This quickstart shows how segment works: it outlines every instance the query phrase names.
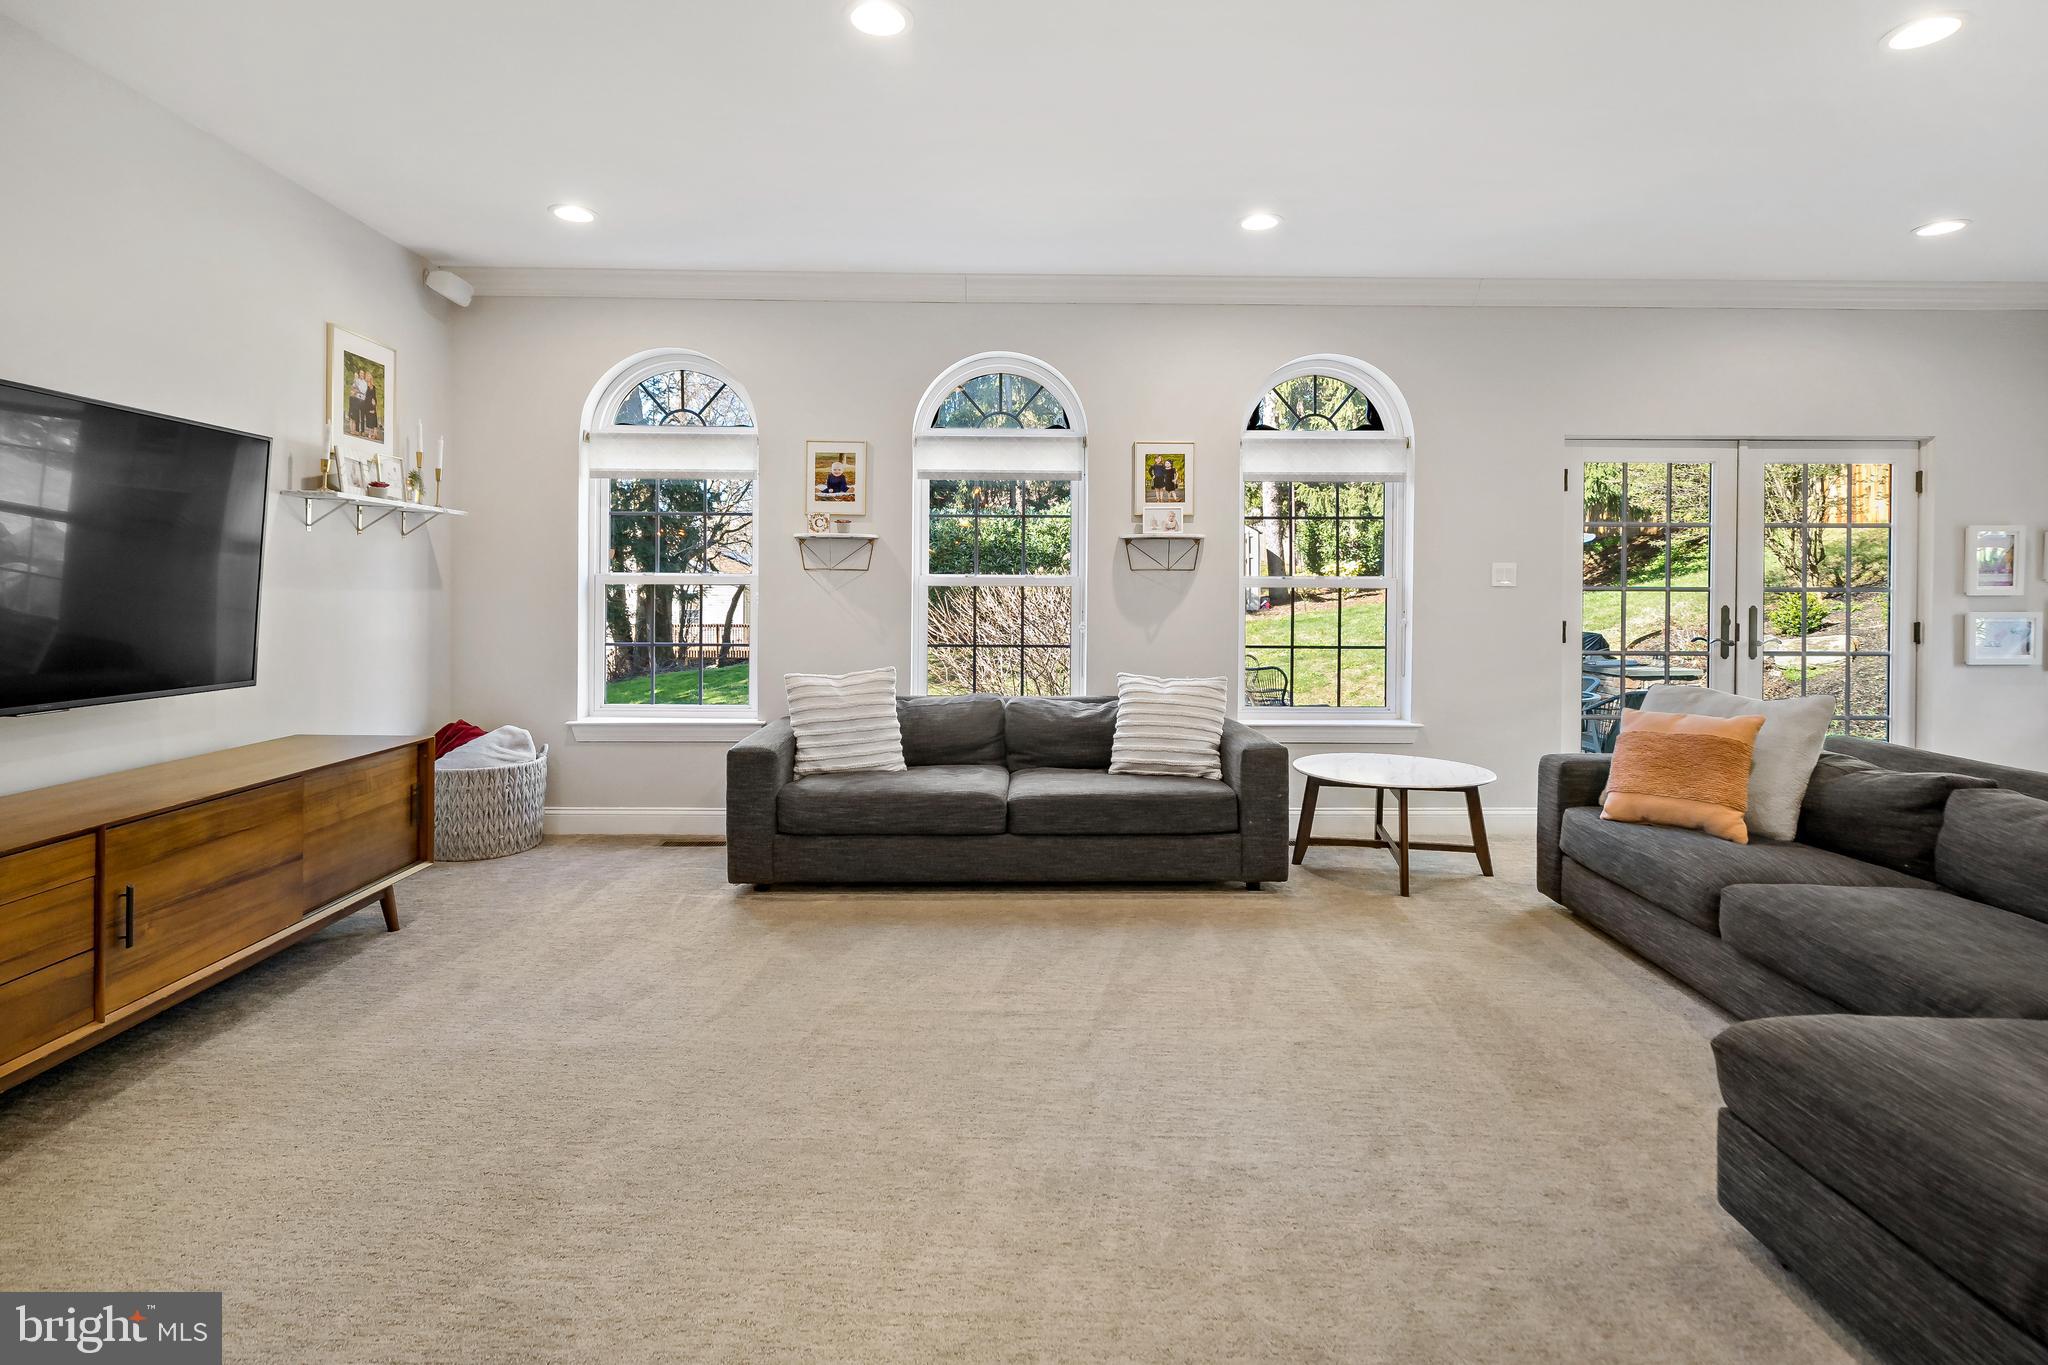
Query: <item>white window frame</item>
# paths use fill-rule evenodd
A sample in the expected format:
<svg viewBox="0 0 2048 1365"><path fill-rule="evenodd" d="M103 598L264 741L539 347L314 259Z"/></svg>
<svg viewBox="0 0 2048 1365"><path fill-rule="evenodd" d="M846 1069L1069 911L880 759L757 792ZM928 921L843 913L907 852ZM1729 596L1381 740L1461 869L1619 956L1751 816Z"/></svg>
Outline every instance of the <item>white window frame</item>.
<svg viewBox="0 0 2048 1365"><path fill-rule="evenodd" d="M579 740L674 738L680 730L705 739L740 738L759 725L761 598L759 583L762 502L759 472L759 409L743 384L717 362L698 352L673 347L638 353L617 365L595 388L583 414L579 455L582 513L578 550L579 601L577 721L570 727ZM609 704L605 702L605 591L608 586L734 586L746 591L749 675L747 704ZM753 482L754 568L746 574L690 573L615 574L607 566L611 483L622 478L685 480L745 480ZM754 416L755 428L619 425L613 420L628 391L651 375L678 368L704 374L734 387ZM647 445L645 468L624 467L613 459L605 470L593 472L592 437L612 441L622 438ZM743 436L751 447L750 465L735 466L735 438Z"/></svg>
<svg viewBox="0 0 2048 1365"><path fill-rule="evenodd" d="M1376 730L1379 743L1412 743L1420 734L1413 713L1411 590L1413 574L1413 429L1408 407L1398 388L1382 371L1353 357L1325 354L1300 357L1270 374L1243 413L1246 427L1267 394L1280 383L1314 373L1340 378L1363 392L1380 416L1384 431L1359 433L1241 431L1240 457L1233 511L1241 547L1244 535L1245 441L1298 443L1305 455L1332 444L1355 451L1365 443L1384 446L1401 473L1348 476L1329 472L1327 460L1304 460L1303 473L1285 477L1301 483L1380 483L1385 491L1382 574L1369 576L1293 576L1250 573L1242 552L1237 600L1236 709L1242 723L1300 742L1345 741ZM1272 587L1386 592L1387 704L1379 707L1251 706L1245 691L1246 615L1243 599L1251 589Z"/></svg>
<svg viewBox="0 0 2048 1365"><path fill-rule="evenodd" d="M914 550L912 620L913 660L905 673L907 696L928 694L929 594L932 587L1067 587L1070 591L1071 609L1069 679L1075 695L1086 693L1086 418L1074 387L1058 370L1030 356L1007 352L987 352L960 361L936 378L920 400L913 419L912 441L934 437L990 442L992 469L1002 463L998 450L1025 451L1035 442L1080 443L1085 455L1074 474L1036 477L1007 473L989 473L987 480L1061 481L1071 483L1070 559L1067 574L934 574L929 571L931 478L914 473L911 482ZM1014 373L1044 385L1062 405L1070 425L1064 430L1000 428L989 429L933 428L931 424L941 403L961 383L991 373ZM972 472L947 477L974 480Z"/></svg>

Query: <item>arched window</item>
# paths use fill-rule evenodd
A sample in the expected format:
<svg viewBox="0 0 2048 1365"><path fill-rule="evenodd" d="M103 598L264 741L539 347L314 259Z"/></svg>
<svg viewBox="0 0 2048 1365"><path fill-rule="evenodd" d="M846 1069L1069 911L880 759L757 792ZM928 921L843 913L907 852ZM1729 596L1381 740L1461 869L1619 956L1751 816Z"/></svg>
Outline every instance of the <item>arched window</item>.
<svg viewBox="0 0 2048 1365"><path fill-rule="evenodd" d="M911 690L936 694L1064 695L1082 682L1082 621L1085 418L1073 388L1055 369L1027 356L989 352L963 361L936 378L917 407L913 425L913 483L918 541L913 609L922 646Z"/></svg>
<svg viewBox="0 0 2048 1365"><path fill-rule="evenodd" d="M756 567L755 490L759 459L753 404L738 382L708 357L689 351L659 350L630 357L599 382L585 408L582 446L585 498L582 715L589 719L732 718L756 715L752 657Z"/></svg>
<svg viewBox="0 0 2048 1365"><path fill-rule="evenodd" d="M1334 711L1367 719L1406 718L1408 496L1412 441L1406 405L1388 377L1360 360L1322 354L1301 359L1271 375L1249 411L1242 440L1242 705L1264 721L1294 710L1327 717Z"/></svg>

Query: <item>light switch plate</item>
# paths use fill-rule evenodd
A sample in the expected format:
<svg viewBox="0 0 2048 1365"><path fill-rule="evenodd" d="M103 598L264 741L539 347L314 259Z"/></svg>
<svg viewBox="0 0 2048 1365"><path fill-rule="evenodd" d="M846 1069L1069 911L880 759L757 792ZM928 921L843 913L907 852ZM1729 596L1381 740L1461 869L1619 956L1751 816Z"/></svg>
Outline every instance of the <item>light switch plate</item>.
<svg viewBox="0 0 2048 1365"><path fill-rule="evenodd" d="M1494 562L1491 568L1491 585L1497 587L1514 587L1517 583L1517 564L1510 562Z"/></svg>

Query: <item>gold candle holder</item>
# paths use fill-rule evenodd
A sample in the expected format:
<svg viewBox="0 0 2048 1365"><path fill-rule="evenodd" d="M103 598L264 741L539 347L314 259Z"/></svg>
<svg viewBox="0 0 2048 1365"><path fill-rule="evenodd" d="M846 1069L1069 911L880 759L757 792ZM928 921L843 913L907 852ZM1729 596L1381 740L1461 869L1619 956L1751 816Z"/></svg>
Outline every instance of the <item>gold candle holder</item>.
<svg viewBox="0 0 2048 1365"><path fill-rule="evenodd" d="M435 472L435 489L434 504L438 509L442 504L442 468L437 465Z"/></svg>

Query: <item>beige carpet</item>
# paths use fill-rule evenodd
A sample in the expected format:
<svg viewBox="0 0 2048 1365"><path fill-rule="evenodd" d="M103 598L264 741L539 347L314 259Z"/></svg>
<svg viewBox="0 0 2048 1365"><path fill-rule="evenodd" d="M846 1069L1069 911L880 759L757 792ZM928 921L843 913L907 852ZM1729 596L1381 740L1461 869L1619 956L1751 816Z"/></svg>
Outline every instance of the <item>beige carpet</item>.
<svg viewBox="0 0 2048 1365"><path fill-rule="evenodd" d="M772 892L727 888L721 848L661 848L650 840L566 840L506 861L434 868L405 887L406 930L388 938L370 911L0 1100L0 1282L13 1289L225 1288L231 1361L777 1360L1814 1361L1850 1359L1855 1348L1713 1202L1714 1012L1532 891L1530 843L1504 842L1494 882L1451 855L1418 855L1417 896L1396 899L1384 853L1317 849L1306 872L1263 895L1225 889Z"/></svg>

